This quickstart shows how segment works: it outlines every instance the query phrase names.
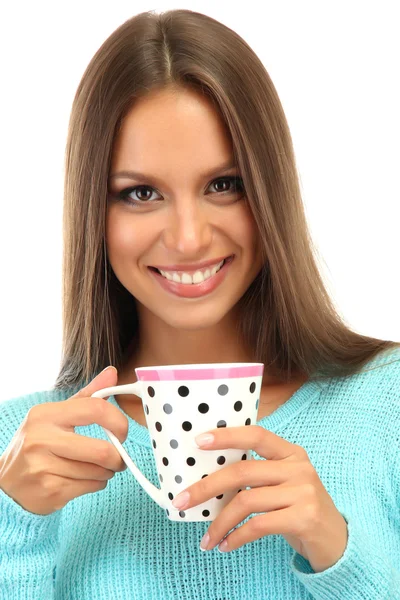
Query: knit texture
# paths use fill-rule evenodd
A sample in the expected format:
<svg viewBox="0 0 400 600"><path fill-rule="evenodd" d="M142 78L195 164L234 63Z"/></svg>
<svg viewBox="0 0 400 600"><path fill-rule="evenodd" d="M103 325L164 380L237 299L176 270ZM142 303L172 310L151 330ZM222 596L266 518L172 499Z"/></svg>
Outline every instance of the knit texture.
<svg viewBox="0 0 400 600"><path fill-rule="evenodd" d="M199 544L210 523L170 522L165 513L142 489L128 469L114 476L103 491L78 497L53 514L42 516L27 512L0 489L0 600L132 600L136 599L231 600L391 600L400 599L400 349L378 355L356 375L306 382L285 404L257 423L292 443L302 445L335 504L348 523L349 538L345 552L336 564L319 573L279 535L269 535L222 555L217 549L202 553ZM0 454L4 451L30 408L40 403L64 401L81 388L62 392L50 390L0 402ZM149 480L158 487L158 478L148 429L129 418L129 432L124 447ZM109 440L99 425L75 428L80 435ZM118 406L113 396L108 401ZM253 459L262 458L252 451Z"/></svg>

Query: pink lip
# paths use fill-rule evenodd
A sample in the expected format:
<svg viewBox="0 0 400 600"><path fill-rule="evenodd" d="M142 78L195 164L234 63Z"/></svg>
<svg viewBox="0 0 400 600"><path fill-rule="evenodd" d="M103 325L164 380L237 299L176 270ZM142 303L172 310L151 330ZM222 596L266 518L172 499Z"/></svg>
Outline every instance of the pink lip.
<svg viewBox="0 0 400 600"><path fill-rule="evenodd" d="M184 284L171 281L165 278L160 274L153 270L149 269L150 273L165 290L179 297L192 298L200 297L210 293L220 285L226 276L229 268L234 258L229 258L222 267L216 274L205 281L197 284Z"/></svg>
<svg viewBox="0 0 400 600"><path fill-rule="evenodd" d="M170 271L185 272L189 274L191 272L195 272L202 269L219 264L223 260L229 258L226 255L219 258L213 259L206 261L201 262L182 265L177 264L165 266L155 265L150 265L159 270L170 272Z"/></svg>

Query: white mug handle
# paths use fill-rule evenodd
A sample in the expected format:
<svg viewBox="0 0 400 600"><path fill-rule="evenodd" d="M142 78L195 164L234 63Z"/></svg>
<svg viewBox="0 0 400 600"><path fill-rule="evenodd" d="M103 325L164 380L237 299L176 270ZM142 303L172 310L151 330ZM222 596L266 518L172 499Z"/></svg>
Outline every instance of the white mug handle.
<svg viewBox="0 0 400 600"><path fill-rule="evenodd" d="M116 448L122 458L138 482L153 500L163 509L169 508L173 510L175 509L171 506L167 505L160 489L156 487L147 479L133 462L122 445L113 433L106 428L102 427L110 440ZM102 389L92 394L92 397L104 398L104 397L116 394L133 394L142 397L141 384L139 381L132 384L128 384L119 386L114 386Z"/></svg>

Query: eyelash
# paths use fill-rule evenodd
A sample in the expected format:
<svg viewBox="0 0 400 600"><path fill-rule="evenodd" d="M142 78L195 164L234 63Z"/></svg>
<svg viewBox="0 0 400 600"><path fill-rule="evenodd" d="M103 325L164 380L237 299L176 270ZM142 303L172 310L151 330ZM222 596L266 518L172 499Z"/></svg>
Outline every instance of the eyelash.
<svg viewBox="0 0 400 600"><path fill-rule="evenodd" d="M133 186L122 190L114 196L117 200L125 203L132 206L136 206L149 204L155 202L155 200L146 200L130 199L127 197L135 191L135 190L143 188L148 189L155 191L155 189L151 186L142 184L142 185ZM219 192L213 192L219 195L224 195L233 194L237 193L244 192L243 181L241 177L237 176L231 176L229 177L224 177L216 179L209 184L209 187L214 184L220 181L233 181L235 189L238 185L241 189L239 190L231 190Z"/></svg>

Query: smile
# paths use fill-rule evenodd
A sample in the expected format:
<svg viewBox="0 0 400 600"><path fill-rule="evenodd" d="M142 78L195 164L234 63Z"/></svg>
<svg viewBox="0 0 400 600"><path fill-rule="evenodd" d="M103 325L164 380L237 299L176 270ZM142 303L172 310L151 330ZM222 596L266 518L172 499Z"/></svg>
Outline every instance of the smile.
<svg viewBox="0 0 400 600"><path fill-rule="evenodd" d="M181 271L167 271L161 270L155 267L148 267L150 272L158 283L167 291L175 295L188 298L194 298L203 296L208 294L218 287L225 278L228 269L234 258L234 254L215 264L207 266L206 268L196 270L195 272L189 273Z"/></svg>
<svg viewBox="0 0 400 600"><path fill-rule="evenodd" d="M188 273L184 272L180 273L176 271L169 272L161 270L158 270L161 275L170 281L183 284L190 285L201 283L205 281L217 273L223 265L225 261L225 259L218 263L207 268L202 270L198 270L192 275Z"/></svg>

